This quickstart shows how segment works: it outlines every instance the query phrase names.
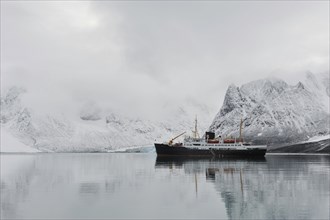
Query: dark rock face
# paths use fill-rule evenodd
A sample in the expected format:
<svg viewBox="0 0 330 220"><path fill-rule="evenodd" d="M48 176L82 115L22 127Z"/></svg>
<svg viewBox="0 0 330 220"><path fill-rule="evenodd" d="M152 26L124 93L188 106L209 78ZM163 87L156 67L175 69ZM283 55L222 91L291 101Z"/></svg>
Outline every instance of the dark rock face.
<svg viewBox="0 0 330 220"><path fill-rule="evenodd" d="M330 139L326 139L321 141L308 143L304 143L289 145L273 147L270 147L267 152L268 153L317 153L330 154Z"/></svg>

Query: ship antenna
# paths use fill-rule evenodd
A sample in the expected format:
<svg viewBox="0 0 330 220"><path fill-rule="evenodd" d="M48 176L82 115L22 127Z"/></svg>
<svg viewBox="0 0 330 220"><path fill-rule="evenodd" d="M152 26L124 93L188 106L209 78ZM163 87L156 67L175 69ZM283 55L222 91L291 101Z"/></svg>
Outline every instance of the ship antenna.
<svg viewBox="0 0 330 220"><path fill-rule="evenodd" d="M243 142L242 139L242 129L243 121L241 117L240 126L240 141Z"/></svg>

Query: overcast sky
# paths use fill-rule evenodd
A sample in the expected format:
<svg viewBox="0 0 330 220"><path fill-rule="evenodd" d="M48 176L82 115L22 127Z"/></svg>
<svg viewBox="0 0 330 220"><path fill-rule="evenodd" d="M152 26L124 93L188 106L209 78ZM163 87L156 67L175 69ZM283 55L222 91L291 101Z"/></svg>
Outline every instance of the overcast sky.
<svg viewBox="0 0 330 220"><path fill-rule="evenodd" d="M216 110L221 106L227 87L232 83L239 85L257 79L274 76L295 84L306 71L321 72L329 70L329 1L218 1L171 1L167 2L163 1L97 1L92 2L82 1L29 1L1 1L1 80L2 90L14 84L28 89L31 104L51 107L81 105L89 100L102 106L144 111L164 102L176 104L183 100L190 99Z"/></svg>

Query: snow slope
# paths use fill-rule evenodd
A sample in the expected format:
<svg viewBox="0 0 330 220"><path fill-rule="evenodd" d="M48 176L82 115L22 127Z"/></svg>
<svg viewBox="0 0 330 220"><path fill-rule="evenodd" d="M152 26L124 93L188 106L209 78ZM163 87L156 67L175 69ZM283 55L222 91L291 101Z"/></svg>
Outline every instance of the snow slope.
<svg viewBox="0 0 330 220"><path fill-rule="evenodd" d="M330 134L323 136L315 136L310 138L306 141L300 142L303 143L309 143L322 141L327 140L329 141L330 139Z"/></svg>
<svg viewBox="0 0 330 220"><path fill-rule="evenodd" d="M1 139L0 152L3 153L35 153L40 152L40 151L34 148L30 147L26 145L21 142L11 134L3 127L1 125Z"/></svg>

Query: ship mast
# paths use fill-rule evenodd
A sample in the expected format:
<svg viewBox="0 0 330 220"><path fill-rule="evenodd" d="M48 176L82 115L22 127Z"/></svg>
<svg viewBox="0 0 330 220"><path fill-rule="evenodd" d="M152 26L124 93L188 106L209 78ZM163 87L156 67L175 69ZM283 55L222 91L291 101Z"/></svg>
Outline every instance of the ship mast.
<svg viewBox="0 0 330 220"><path fill-rule="evenodd" d="M194 129L193 134L195 139L199 138L199 136L197 128L197 115L195 118L195 131Z"/></svg>

